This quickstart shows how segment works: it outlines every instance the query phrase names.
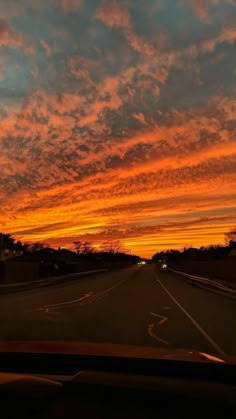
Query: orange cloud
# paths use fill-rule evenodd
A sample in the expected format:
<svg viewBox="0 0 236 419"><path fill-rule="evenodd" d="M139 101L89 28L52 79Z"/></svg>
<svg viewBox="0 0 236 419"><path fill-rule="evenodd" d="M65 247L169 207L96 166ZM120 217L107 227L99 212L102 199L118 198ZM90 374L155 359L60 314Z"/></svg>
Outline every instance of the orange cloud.
<svg viewBox="0 0 236 419"><path fill-rule="evenodd" d="M210 23L210 19L208 13L206 5L206 1L204 0L193 0L194 7L195 7L201 21L205 23Z"/></svg>
<svg viewBox="0 0 236 419"><path fill-rule="evenodd" d="M190 3L192 2L193 7L196 12L199 19L202 23L210 24L212 21L211 16L209 15L208 6L207 8L208 4L206 3L211 3L216 6L220 3L220 0L209 0L208 2L205 0L191 0ZM233 0L222 0L226 3L234 5L233 4ZM179 0L180 4L186 4L190 1L183 0Z"/></svg>
<svg viewBox="0 0 236 419"><path fill-rule="evenodd" d="M70 245L76 237L92 241L97 246L106 239L118 239L133 252L151 256L157 249L223 242L225 232L235 225L236 191L236 147L235 143L236 123L236 105L231 54L236 38L234 21L224 19L219 27L201 25L201 35L194 42L191 36L183 40L181 36L177 39L166 21L165 27L160 27L158 9L154 20L149 5L143 9L144 2L138 2L135 14L130 2L104 1L91 13L89 2L62 1L54 0L53 6L61 24L56 26L57 20L43 14L44 10L41 2L23 2L32 19L41 11L47 30L43 28L36 41L22 26L22 35L15 32L10 20L0 22L0 45L19 45L27 55L18 66L18 52L2 48L1 74L0 135L0 186L1 228L27 240L45 240L53 245ZM202 22L212 20L210 3L191 1ZM86 29L67 24L77 11L77 18L86 20ZM10 6L14 3L10 0L4 16L12 16ZM145 16L140 26L138 17L143 12ZM74 41L74 33L78 30L78 43ZM165 8L165 1L157 7Z"/></svg>
<svg viewBox="0 0 236 419"><path fill-rule="evenodd" d="M83 6L84 4L84 0L54 0L58 3L59 3L62 9L65 13L75 12L80 10Z"/></svg>
<svg viewBox="0 0 236 419"><path fill-rule="evenodd" d="M4 19L0 19L0 47L2 46L6 46L12 48L18 48L23 46L23 40L20 34L16 33L17 32L12 31L8 24Z"/></svg>
<svg viewBox="0 0 236 419"><path fill-rule="evenodd" d="M128 10L126 9L124 4L120 6L116 0L112 0L110 1L103 1L100 7L98 8L96 16L99 19L105 24L110 27L118 27L126 29L130 29L131 27L130 16Z"/></svg>
<svg viewBox="0 0 236 419"><path fill-rule="evenodd" d="M52 50L46 42L42 39L41 38L40 42L43 47L45 50L48 57L52 55Z"/></svg>
<svg viewBox="0 0 236 419"><path fill-rule="evenodd" d="M136 51L150 57L155 57L155 50L148 42L144 40L134 32L130 16L128 10L125 6L125 4L119 5L116 0L108 1L105 0L99 8L95 17L100 20L109 27L117 27L122 29L127 40L130 46Z"/></svg>

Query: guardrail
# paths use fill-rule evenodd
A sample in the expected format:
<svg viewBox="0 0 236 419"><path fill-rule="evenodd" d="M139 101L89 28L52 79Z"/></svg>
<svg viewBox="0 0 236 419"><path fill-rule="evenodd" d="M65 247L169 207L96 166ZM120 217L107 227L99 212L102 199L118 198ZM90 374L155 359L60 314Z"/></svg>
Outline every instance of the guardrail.
<svg viewBox="0 0 236 419"><path fill-rule="evenodd" d="M6 294L12 292L22 291L35 289L48 286L51 286L57 283L64 282L64 281L72 279L76 279L80 277L84 277L92 275L98 273L106 272L109 270L104 268L100 269L82 272L62 275L61 276L47 277L48 278L33 281L20 283L2 284L0 286L0 295L2 294Z"/></svg>
<svg viewBox="0 0 236 419"><path fill-rule="evenodd" d="M209 278L198 276L199 275L194 275L180 271L170 268L168 268L168 271L180 276L187 280L188 280L193 284L202 286L202 287L210 289L218 292L219 293L223 294L232 298L236 298L236 290L225 285L217 281L209 279Z"/></svg>

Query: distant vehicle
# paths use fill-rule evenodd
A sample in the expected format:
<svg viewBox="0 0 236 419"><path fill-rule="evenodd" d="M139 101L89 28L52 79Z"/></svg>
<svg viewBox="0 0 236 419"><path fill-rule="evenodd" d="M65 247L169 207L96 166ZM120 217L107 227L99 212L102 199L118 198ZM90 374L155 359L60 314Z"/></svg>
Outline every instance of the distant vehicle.
<svg viewBox="0 0 236 419"><path fill-rule="evenodd" d="M138 264L139 265L145 265L146 263L146 261L142 260L143 261L139 261Z"/></svg>
<svg viewBox="0 0 236 419"><path fill-rule="evenodd" d="M167 268L168 266L166 262L162 263L161 263L160 267L160 271L163 272L163 271L167 271Z"/></svg>

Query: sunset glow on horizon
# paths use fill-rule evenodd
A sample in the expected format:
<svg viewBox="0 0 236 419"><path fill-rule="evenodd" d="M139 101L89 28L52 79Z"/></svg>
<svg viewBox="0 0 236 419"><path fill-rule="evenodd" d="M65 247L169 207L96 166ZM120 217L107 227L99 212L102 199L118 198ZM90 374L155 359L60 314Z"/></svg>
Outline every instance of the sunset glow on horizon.
<svg viewBox="0 0 236 419"><path fill-rule="evenodd" d="M75 240L89 240L97 249L104 241L119 240L131 253L150 258L158 250L194 247L224 243L224 234L236 226L236 2L232 0L82 0L5 0L0 5L0 203L1 207L0 230L24 241L44 241L55 247L60 246L70 248Z"/></svg>

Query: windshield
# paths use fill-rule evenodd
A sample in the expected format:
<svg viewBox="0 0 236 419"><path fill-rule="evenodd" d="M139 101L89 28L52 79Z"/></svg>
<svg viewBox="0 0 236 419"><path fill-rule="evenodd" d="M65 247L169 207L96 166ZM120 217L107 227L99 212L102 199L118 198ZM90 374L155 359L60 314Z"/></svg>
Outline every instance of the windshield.
<svg viewBox="0 0 236 419"><path fill-rule="evenodd" d="M0 341L50 341L124 344L139 347L154 347L157 351L188 354L207 354L208 360L236 355L236 83L236 4L234 0L0 0L0 201Z"/></svg>

